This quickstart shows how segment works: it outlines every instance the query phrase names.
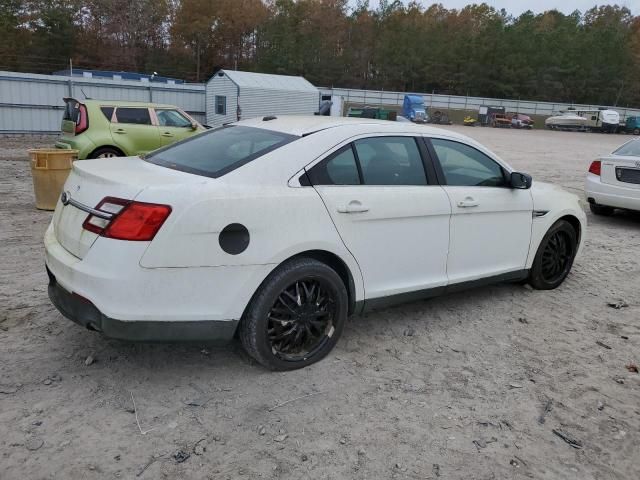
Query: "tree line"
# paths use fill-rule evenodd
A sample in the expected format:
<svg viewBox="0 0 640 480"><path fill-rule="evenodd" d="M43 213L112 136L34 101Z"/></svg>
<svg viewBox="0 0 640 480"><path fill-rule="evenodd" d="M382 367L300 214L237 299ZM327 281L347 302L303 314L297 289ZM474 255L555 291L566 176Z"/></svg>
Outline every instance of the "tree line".
<svg viewBox="0 0 640 480"><path fill-rule="evenodd" d="M383 0L373 9L368 0L255 0L0 0L0 70L47 73L68 67L70 58L77 68L151 72L192 81L206 81L217 68L223 68L304 76L317 86L413 91L639 107L640 103L640 18L624 7L607 5L567 14L553 10L537 14L528 11L516 17L482 3L450 10L439 4Z"/></svg>

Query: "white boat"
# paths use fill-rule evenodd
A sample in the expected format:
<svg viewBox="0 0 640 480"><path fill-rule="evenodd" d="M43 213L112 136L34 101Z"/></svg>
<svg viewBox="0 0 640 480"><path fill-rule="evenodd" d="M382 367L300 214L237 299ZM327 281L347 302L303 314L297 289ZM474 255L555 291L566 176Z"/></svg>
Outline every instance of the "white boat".
<svg viewBox="0 0 640 480"><path fill-rule="evenodd" d="M588 123L588 119L573 112L567 111L569 112L560 112L560 115L552 116L545 120L545 127L549 129L579 129L581 130L586 129Z"/></svg>

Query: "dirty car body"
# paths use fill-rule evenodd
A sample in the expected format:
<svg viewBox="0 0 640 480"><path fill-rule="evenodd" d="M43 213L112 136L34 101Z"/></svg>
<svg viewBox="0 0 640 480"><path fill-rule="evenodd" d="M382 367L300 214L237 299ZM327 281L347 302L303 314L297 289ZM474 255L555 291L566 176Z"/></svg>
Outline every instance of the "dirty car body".
<svg viewBox="0 0 640 480"><path fill-rule="evenodd" d="M477 142L449 131L404 123L325 117L265 117L222 127L154 152L149 156L75 162L45 237L50 298L60 311L75 322L113 337L135 340L230 340L236 333L249 353L266 367L283 370L302 367L323 358L336 344L348 314L498 281L527 280L536 288L555 288L564 280L584 240L585 218L576 196L520 173Z"/></svg>

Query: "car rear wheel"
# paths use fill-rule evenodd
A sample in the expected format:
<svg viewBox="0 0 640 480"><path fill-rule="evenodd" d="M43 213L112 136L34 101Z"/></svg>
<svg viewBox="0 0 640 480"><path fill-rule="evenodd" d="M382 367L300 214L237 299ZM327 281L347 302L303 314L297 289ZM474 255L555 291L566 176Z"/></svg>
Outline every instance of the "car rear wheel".
<svg viewBox="0 0 640 480"><path fill-rule="evenodd" d="M114 148L108 147L103 147L105 148L100 148L94 151L89 157L93 159L102 158L107 158L118 157L123 156L122 152Z"/></svg>
<svg viewBox="0 0 640 480"><path fill-rule="evenodd" d="M577 250L577 235L573 226L565 220L559 220L548 231L541 242L530 272L529 283L534 289L547 290L556 288L564 281L572 267Z"/></svg>
<svg viewBox="0 0 640 480"><path fill-rule="evenodd" d="M240 322L239 331L240 340L248 354L266 368L283 371L301 368L323 359L333 348L341 335L347 317L348 303L347 290L340 276L330 267L314 259L298 258L287 262L280 266L266 278L252 299Z"/></svg>
<svg viewBox="0 0 640 480"><path fill-rule="evenodd" d="M609 216L613 214L614 212L614 208L607 206L592 203L589 204L591 212L595 214L596 215Z"/></svg>

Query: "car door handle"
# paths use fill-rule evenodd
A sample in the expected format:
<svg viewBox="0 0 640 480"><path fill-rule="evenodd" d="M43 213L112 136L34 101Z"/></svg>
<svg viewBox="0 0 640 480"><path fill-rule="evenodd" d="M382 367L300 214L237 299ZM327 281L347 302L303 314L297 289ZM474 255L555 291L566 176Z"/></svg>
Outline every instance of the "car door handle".
<svg viewBox="0 0 640 480"><path fill-rule="evenodd" d="M167 137L173 137L174 135L169 132L165 132L161 134L162 136Z"/></svg>
<svg viewBox="0 0 640 480"><path fill-rule="evenodd" d="M365 206L359 201L355 200L349 202L346 206L338 207L337 210L340 213L348 213L346 214L355 213L361 213L368 212L369 208Z"/></svg>
<svg viewBox="0 0 640 480"><path fill-rule="evenodd" d="M474 198L470 197L466 197L465 199L458 202L457 206L460 208L464 208L475 207L479 206L479 202L474 199Z"/></svg>
<svg viewBox="0 0 640 480"><path fill-rule="evenodd" d="M115 133L122 134L126 134L126 131L123 129L117 129L116 128Z"/></svg>

